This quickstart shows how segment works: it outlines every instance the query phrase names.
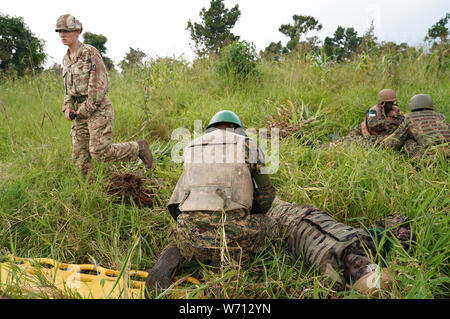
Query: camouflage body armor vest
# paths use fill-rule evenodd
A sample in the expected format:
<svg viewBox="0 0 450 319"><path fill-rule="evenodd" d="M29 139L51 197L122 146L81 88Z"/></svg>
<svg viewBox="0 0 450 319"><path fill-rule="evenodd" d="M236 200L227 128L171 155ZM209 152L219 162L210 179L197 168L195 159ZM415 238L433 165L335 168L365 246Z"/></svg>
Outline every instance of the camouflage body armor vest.
<svg viewBox="0 0 450 319"><path fill-rule="evenodd" d="M415 111L408 114L407 117L411 124L409 127L410 133L417 143L421 146L427 146L435 144L445 143L450 142L450 134L449 127L442 115L432 110L425 109L427 110Z"/></svg>
<svg viewBox="0 0 450 319"><path fill-rule="evenodd" d="M381 132L377 132L370 129L367 124L367 113L372 110L375 110L376 112L377 119L383 119L383 116L381 111L381 107L377 104L372 107L366 112L366 116L361 124L361 131L363 136L377 135L381 135L385 133ZM388 120L392 120L400 114L400 112L397 106L393 104L392 109L392 110L388 112L384 118L384 119Z"/></svg>
<svg viewBox="0 0 450 319"><path fill-rule="evenodd" d="M344 250L354 243L359 241L359 235L361 230L339 223L324 211L320 210L314 211L304 217L298 227L289 234L289 243L293 252L298 256L303 256L309 265L315 265L321 269L325 275L327 275L333 280L342 285L346 284L343 275L344 263Z"/></svg>
<svg viewBox="0 0 450 319"><path fill-rule="evenodd" d="M272 209L269 214L275 221L280 236L285 236L289 246L294 255L303 259L311 266L315 265L329 278L342 287L345 287L344 266L344 255L347 248L351 247L359 249L360 245L360 240L365 239L367 235L363 230L351 227L338 222L325 211L311 205L301 205L288 203L276 198L273 203Z"/></svg>
<svg viewBox="0 0 450 319"><path fill-rule="evenodd" d="M184 149L184 170L169 201L169 210L173 216L170 206L177 205L180 212L199 211L228 211L238 209L244 209L247 213L251 210L253 198L253 185L251 174L245 159L245 137L228 131L217 129L195 140ZM248 140L255 146L254 141Z"/></svg>

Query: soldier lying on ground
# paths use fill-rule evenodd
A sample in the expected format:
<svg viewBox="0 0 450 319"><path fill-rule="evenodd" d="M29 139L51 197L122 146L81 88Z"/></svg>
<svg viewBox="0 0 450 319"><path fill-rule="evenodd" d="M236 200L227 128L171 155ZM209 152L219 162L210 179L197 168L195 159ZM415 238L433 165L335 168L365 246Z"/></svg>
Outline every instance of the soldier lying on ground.
<svg viewBox="0 0 450 319"><path fill-rule="evenodd" d="M347 136L347 138L360 137L372 137L369 139L376 143L380 136L384 136L393 132L403 120L403 116L398 107L398 103L396 95L394 91L390 89L383 89L378 94L378 100L377 104L371 107L366 113L363 122L353 129Z"/></svg>
<svg viewBox="0 0 450 319"><path fill-rule="evenodd" d="M398 127L396 131L384 139L381 144L399 151L403 148L408 155L412 157L420 157L432 146L441 145L445 153L450 157L449 147L450 137L450 129L444 115L433 111L433 103L431 97L425 94L417 94L411 98L408 107L411 111L411 113L406 114L404 122Z"/></svg>
<svg viewBox="0 0 450 319"><path fill-rule="evenodd" d="M277 236L286 239L293 254L298 258L302 258L311 266L316 265L321 272L329 278L329 284L334 284L334 288L340 290L344 288L346 284L356 283L357 288L364 292L368 288L365 282L369 276L373 275L374 270L373 263L380 257L384 256L389 248L388 242L382 247L376 246L389 231L401 242L404 248L408 248L410 242L411 232L407 224L408 218L400 216L390 216L377 222L375 228L368 232L361 229L357 229L338 222L325 211L310 205L301 205L285 202L276 197L268 214L272 219L278 232ZM385 270L382 275L384 280L388 278Z"/></svg>
<svg viewBox="0 0 450 319"><path fill-rule="evenodd" d="M404 118L397 105L398 101L395 92L390 89L383 89L378 94L378 103L370 108L365 114L365 117L361 124L358 124L348 135L343 137L335 136L331 137L332 143L324 142L312 141L306 138L300 130L295 136L304 144L313 147L320 147L335 146L339 144L357 142L363 145L372 145L377 144L387 135L393 132L402 122Z"/></svg>

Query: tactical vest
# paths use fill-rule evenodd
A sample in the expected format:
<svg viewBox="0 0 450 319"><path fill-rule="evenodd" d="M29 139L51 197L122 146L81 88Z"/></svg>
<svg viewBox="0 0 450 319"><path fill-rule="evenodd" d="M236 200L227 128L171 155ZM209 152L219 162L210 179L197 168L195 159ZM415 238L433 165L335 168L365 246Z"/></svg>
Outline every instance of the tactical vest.
<svg viewBox="0 0 450 319"><path fill-rule="evenodd" d="M238 209L243 209L250 213L253 199L253 187L251 174L245 159L246 148L245 143L246 137L223 130L217 129L195 140L184 149L184 170L169 201L169 210L174 217L170 207L177 204L179 212L200 211L228 211ZM250 139L250 148L256 148L256 144Z"/></svg>
<svg viewBox="0 0 450 319"><path fill-rule="evenodd" d="M407 115L408 120L410 121L409 132L417 143L421 146L427 146L431 141L433 144L446 143L450 142L450 132L448 123L446 123L445 118L440 114L432 110L423 110L421 111L416 111L412 112Z"/></svg>
<svg viewBox="0 0 450 319"><path fill-rule="evenodd" d="M323 273L336 282L341 285L345 285L345 279L343 275L344 269L344 250L359 240L358 235L363 233L360 229L357 229L338 222L329 215L324 210L313 210L312 212L305 214L300 223L290 231L288 241L292 251L297 256L301 256L306 260L309 265L315 265L321 269Z"/></svg>
<svg viewBox="0 0 450 319"><path fill-rule="evenodd" d="M377 104L369 109L366 113L364 120L361 124L361 131L363 136L377 135L381 135L384 133L380 132L377 132L370 129L367 124L367 115L371 110L375 110L376 112L377 119L383 119L383 117L381 110L381 107ZM384 118L384 119L389 120L394 120L400 113L400 112L397 106L393 105L392 110L388 112Z"/></svg>

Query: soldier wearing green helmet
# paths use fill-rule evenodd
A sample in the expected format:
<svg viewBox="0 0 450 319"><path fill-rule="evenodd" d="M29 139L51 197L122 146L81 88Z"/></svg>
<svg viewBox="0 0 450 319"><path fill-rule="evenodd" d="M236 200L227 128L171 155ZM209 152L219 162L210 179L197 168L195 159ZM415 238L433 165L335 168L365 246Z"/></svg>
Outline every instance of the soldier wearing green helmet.
<svg viewBox="0 0 450 319"><path fill-rule="evenodd" d="M168 211L176 222L169 244L162 254L149 274L146 283L146 297L154 296L158 289L166 289L170 284L171 276L181 259L186 260L196 259L203 262L219 265L226 259L230 258L238 262L244 262L251 254L263 249L265 238L273 236L270 218L266 215L275 197L275 190L268 175L263 173L264 155L253 140L245 135L243 124L238 116L232 111L224 110L215 114L209 123L204 135L194 140L185 147L183 172L176 185L168 204Z"/></svg>
<svg viewBox="0 0 450 319"><path fill-rule="evenodd" d="M408 155L412 157L421 157L430 147L439 145L449 158L450 129L444 115L434 111L433 103L431 97L426 94L417 94L412 97L409 103L408 107L411 112L405 115L405 120L391 135L386 137L382 142L382 144L399 151L403 148Z"/></svg>

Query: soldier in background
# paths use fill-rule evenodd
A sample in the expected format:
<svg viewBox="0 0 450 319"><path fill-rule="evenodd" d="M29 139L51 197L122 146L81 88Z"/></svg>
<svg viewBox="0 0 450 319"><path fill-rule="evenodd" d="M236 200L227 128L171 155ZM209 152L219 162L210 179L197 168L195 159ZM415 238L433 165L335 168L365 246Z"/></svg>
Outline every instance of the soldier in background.
<svg viewBox="0 0 450 319"><path fill-rule="evenodd" d="M184 168L171 197L168 206L169 212L176 221L176 226L171 236L171 242L159 258L147 277L146 286L146 297L153 296L157 289L166 289L170 284L170 279L182 257L185 260L195 259L218 266L228 257L238 262L244 262L251 255L264 247L265 238L273 237L270 217L266 215L275 197L275 190L268 175L263 173L264 155L258 148L255 142L245 135L242 123L238 116L230 111L221 111L213 116L204 135L191 142L184 150Z"/></svg>
<svg viewBox="0 0 450 319"><path fill-rule="evenodd" d="M98 160L109 161L131 161L140 158L147 169L151 168L153 161L153 157L146 140L141 140L137 142L131 142L112 144L112 129L114 114L111 102L107 96L109 85L109 77L100 53L95 47L79 42L78 38L82 31L82 24L70 14L64 14L58 18L55 30L59 35L63 44L69 47L63 59L63 75L65 91L64 100L62 111L68 121L73 120L71 131L72 147L72 158L84 175L88 174L91 170L91 157Z"/></svg>
<svg viewBox="0 0 450 319"><path fill-rule="evenodd" d="M390 279L386 269L379 270L375 263L380 256L385 255L390 246L388 240L381 249L376 247L387 233L392 233L402 244L404 248L408 248L411 238L411 232L407 224L408 218L400 216L390 216L377 222L375 227L368 232L364 230L354 228L338 222L325 211L311 205L301 205L285 202L276 197L268 214L272 219L274 227L278 232L276 236L280 238L285 238L293 254L298 258L302 258L311 266L317 266L322 273L327 277L328 285L334 284L333 288L340 290L344 289L346 285L354 283L356 289L363 293L367 293L373 288L382 288L387 285ZM373 281L373 276L377 276L376 271L380 271L378 281Z"/></svg>
<svg viewBox="0 0 450 319"><path fill-rule="evenodd" d="M380 140L380 137L390 134L400 125L404 118L398 107L396 93L391 89L383 89L378 94L378 102L367 111L363 122L353 129L344 139L349 140L358 139L367 140L374 143Z"/></svg>
<svg viewBox="0 0 450 319"><path fill-rule="evenodd" d="M409 156L414 157L419 157L425 153L429 147L441 144L448 158L450 154L449 150L450 134L449 124L447 123L444 115L433 111L433 103L430 96L426 94L417 94L411 98L408 107L411 111L411 113L406 114L404 122L398 127L396 131L389 136L385 137L381 144L399 151L404 147Z"/></svg>

